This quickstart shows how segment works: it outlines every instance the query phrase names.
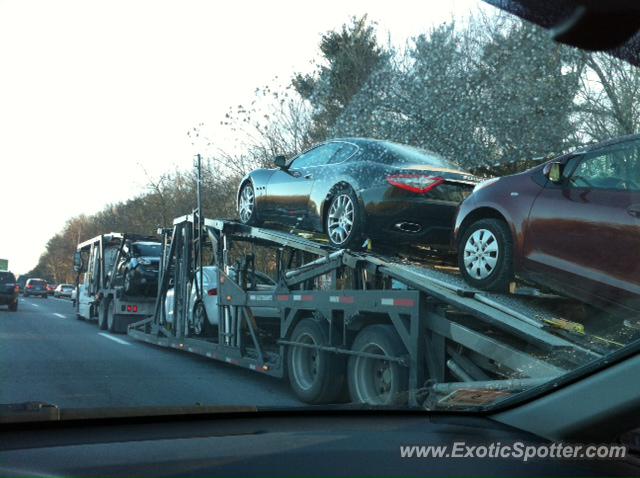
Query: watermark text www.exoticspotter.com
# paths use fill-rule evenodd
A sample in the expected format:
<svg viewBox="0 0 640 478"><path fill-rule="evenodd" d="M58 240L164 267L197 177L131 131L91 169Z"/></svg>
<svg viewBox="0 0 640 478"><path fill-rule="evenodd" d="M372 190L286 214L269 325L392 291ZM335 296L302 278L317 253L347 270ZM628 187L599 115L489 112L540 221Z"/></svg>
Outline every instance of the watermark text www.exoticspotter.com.
<svg viewBox="0 0 640 478"><path fill-rule="evenodd" d="M627 450L625 446L608 444L594 445L587 445L556 443L535 445L518 442L507 444L496 442L485 445L474 445L463 442L455 442L450 445L416 445L400 446L400 452L401 458L500 458L520 460L524 462L537 459L617 459L625 457Z"/></svg>

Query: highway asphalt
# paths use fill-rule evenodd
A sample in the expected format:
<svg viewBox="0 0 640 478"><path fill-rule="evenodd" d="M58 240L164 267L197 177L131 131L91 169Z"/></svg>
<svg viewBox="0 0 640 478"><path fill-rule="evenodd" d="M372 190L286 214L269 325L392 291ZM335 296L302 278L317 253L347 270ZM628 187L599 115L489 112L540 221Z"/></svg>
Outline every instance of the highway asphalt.
<svg viewBox="0 0 640 478"><path fill-rule="evenodd" d="M141 343L125 335L114 335L99 330L95 322L77 320L71 302L65 299L20 298L18 312L9 312L6 307L0 306L0 404L39 401L54 404L63 408L214 405L241 405L271 407L290 407L303 406L292 393L287 382L195 355Z"/></svg>

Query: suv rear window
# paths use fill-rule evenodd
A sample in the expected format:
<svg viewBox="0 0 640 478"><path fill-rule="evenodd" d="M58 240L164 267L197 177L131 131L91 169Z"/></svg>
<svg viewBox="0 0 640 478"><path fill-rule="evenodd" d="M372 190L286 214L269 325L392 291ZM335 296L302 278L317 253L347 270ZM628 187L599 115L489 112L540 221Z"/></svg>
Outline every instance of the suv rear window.
<svg viewBox="0 0 640 478"><path fill-rule="evenodd" d="M0 284L4 284L15 283L15 276L10 272L0 272Z"/></svg>
<svg viewBox="0 0 640 478"><path fill-rule="evenodd" d="M38 286L36 285L45 286L46 284L47 283L43 280L34 280L32 279L28 281L28 284L31 285Z"/></svg>

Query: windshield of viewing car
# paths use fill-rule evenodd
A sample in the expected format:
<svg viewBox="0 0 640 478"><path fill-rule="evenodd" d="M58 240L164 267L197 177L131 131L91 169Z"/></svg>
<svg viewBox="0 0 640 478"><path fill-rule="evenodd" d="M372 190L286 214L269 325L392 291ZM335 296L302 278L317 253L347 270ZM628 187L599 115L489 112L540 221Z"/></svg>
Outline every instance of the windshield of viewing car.
<svg viewBox="0 0 640 478"><path fill-rule="evenodd" d="M566 383L640 346L640 69L620 55L637 62L637 49L589 51L554 41L551 31L491 5L479 0L392 2L377 0L326 1L309 10L298 4L241 0L234 2L117 2L105 9L90 2L0 1L0 42L3 46L0 105L3 196L21 200L4 206L0 242L0 269L19 276L21 287L0 289L0 403L45 402L64 408L112 408L216 405L294 409L318 405L472 411L499 406ZM24 286L59 284L70 293ZM56 197L58 206L44 210L44 198ZM0 271L0 283L14 282L12 275ZM207 287L198 287L201 270L207 275Z"/></svg>

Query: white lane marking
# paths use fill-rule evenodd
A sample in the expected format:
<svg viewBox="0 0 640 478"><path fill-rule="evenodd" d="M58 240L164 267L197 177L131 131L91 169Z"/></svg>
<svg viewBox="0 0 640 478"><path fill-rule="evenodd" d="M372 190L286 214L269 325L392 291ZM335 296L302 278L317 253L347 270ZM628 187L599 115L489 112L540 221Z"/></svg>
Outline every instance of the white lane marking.
<svg viewBox="0 0 640 478"><path fill-rule="evenodd" d="M39 307L39 305L34 303L28 302L29 303L33 306L35 307Z"/></svg>
<svg viewBox="0 0 640 478"><path fill-rule="evenodd" d="M116 337L110 335L106 333L101 332L97 334L103 337L114 341L123 345L131 345L131 343Z"/></svg>
<svg viewBox="0 0 640 478"><path fill-rule="evenodd" d="M54 313L52 314L60 318L64 318L62 319L66 318L66 316L62 314L58 313Z"/></svg>

